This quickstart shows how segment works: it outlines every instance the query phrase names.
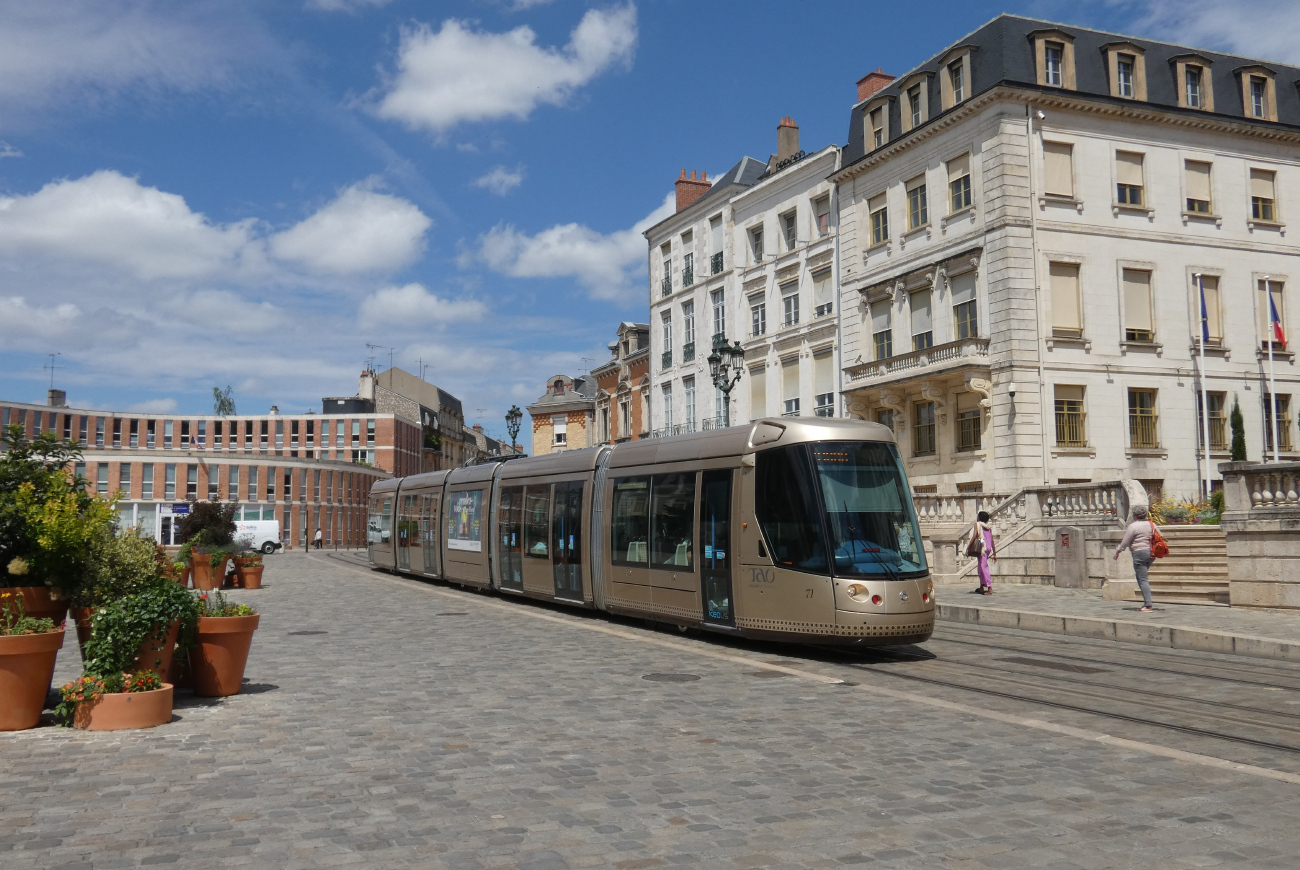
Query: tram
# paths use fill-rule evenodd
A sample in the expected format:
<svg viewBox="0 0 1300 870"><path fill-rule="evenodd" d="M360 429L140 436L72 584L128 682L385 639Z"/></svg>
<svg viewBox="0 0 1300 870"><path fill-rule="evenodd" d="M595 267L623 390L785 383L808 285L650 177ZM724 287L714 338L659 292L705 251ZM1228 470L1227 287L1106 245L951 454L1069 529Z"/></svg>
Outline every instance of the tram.
<svg viewBox="0 0 1300 870"><path fill-rule="evenodd" d="M869 422L816 418L765 418L743 426L497 462L382 481L370 491L368 555L373 568L678 625L776 641L867 646L918 643L931 637L934 621L934 593L908 483L889 428Z"/></svg>

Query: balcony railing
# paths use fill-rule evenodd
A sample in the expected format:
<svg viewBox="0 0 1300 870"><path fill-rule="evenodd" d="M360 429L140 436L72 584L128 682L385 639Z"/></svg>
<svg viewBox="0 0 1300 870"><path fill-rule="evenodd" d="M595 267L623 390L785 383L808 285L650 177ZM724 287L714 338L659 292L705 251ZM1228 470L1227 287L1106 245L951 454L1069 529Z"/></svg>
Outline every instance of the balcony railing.
<svg viewBox="0 0 1300 870"><path fill-rule="evenodd" d="M701 425L701 429L705 431L720 429L726 428L725 423L725 418L721 416L707 418L702 421Z"/></svg>
<svg viewBox="0 0 1300 870"><path fill-rule="evenodd" d="M847 370L851 383L902 374L915 371L919 374L922 370L932 367L951 368L966 364L988 366L989 338L972 338L950 342L924 349L865 363L851 367Z"/></svg>
<svg viewBox="0 0 1300 870"><path fill-rule="evenodd" d="M661 279L661 296L668 296L672 294L672 280L671 276L666 276Z"/></svg>
<svg viewBox="0 0 1300 870"><path fill-rule="evenodd" d="M1129 421L1131 447L1135 449L1158 449L1159 445L1157 425L1158 415L1130 414Z"/></svg>
<svg viewBox="0 0 1300 870"><path fill-rule="evenodd" d="M694 283L693 264L692 260L688 257L683 264L682 281L684 287L689 287Z"/></svg>
<svg viewBox="0 0 1300 870"><path fill-rule="evenodd" d="M1085 426L1085 413L1081 411L1057 411L1056 416L1056 442L1058 447L1086 447Z"/></svg>
<svg viewBox="0 0 1300 870"><path fill-rule="evenodd" d="M661 368L666 370L672 367L672 350L667 350L662 353L661 360Z"/></svg>
<svg viewBox="0 0 1300 870"><path fill-rule="evenodd" d="M695 356L695 343L692 341L684 344L682 351L682 363L688 363L693 361Z"/></svg>
<svg viewBox="0 0 1300 870"><path fill-rule="evenodd" d="M710 259L710 264L711 274L714 275L721 273L723 269L723 252L719 252L712 255Z"/></svg>
<svg viewBox="0 0 1300 870"><path fill-rule="evenodd" d="M683 423L668 426L657 429L649 433L649 438L662 438L691 433L695 431L695 423Z"/></svg>

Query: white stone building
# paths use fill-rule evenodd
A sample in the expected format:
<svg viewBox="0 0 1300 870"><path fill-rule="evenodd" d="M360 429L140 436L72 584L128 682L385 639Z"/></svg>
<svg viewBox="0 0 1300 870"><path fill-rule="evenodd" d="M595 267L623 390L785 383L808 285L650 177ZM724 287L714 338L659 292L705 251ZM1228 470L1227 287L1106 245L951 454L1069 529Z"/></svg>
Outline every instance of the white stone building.
<svg viewBox="0 0 1300 870"><path fill-rule="evenodd" d="M695 179L678 179L678 213L646 231L651 257L651 409L653 433L661 435L723 426L723 397L711 381L707 358L718 342L740 343L744 350L743 374L730 395L732 424L765 416L836 415L838 390L836 254L834 186L828 178L838 168L839 148L832 145L810 155L800 150L798 128L789 117L778 125L778 151L765 163L746 157L705 191Z"/></svg>
<svg viewBox="0 0 1300 870"><path fill-rule="evenodd" d="M894 82L880 75L855 107L839 173L843 385L850 414L893 426L917 491L1013 491L1021 486L1133 478L1170 495L1194 496L1206 471L1200 450L1200 285L1204 282L1209 334L1204 374L1210 409L1211 470L1228 456L1227 406L1241 402L1250 459L1259 459L1270 440L1265 418L1272 347L1282 458L1297 456L1293 395L1300 387L1292 351L1270 341L1268 292L1289 338L1300 326L1290 301L1300 276L1287 220L1300 205L1300 69L1003 15Z"/></svg>

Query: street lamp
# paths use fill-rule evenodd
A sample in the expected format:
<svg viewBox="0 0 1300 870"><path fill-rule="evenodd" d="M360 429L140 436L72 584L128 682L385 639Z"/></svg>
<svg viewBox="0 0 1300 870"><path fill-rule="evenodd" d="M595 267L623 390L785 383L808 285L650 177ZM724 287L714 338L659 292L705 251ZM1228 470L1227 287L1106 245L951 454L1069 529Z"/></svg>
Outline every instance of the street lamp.
<svg viewBox="0 0 1300 870"><path fill-rule="evenodd" d="M516 441L518 433L520 429L522 417L522 411L514 404L505 416L508 431L510 435L512 443L512 451L518 452Z"/></svg>
<svg viewBox="0 0 1300 870"><path fill-rule="evenodd" d="M707 359L713 384L722 392L724 400L723 409L723 428L730 427L729 394L741 377L743 370L744 351L738 340L729 346L723 338L715 343L715 347Z"/></svg>

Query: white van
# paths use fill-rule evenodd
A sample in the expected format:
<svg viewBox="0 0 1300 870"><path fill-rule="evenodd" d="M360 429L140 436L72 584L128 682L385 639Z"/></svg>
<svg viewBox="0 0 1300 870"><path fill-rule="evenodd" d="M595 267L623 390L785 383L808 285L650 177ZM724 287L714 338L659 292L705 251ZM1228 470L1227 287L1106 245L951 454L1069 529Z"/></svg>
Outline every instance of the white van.
<svg viewBox="0 0 1300 870"><path fill-rule="evenodd" d="M258 549L263 553L269 555L282 548L279 523L274 520L259 520L255 521L236 521L235 539L237 543L250 549Z"/></svg>

